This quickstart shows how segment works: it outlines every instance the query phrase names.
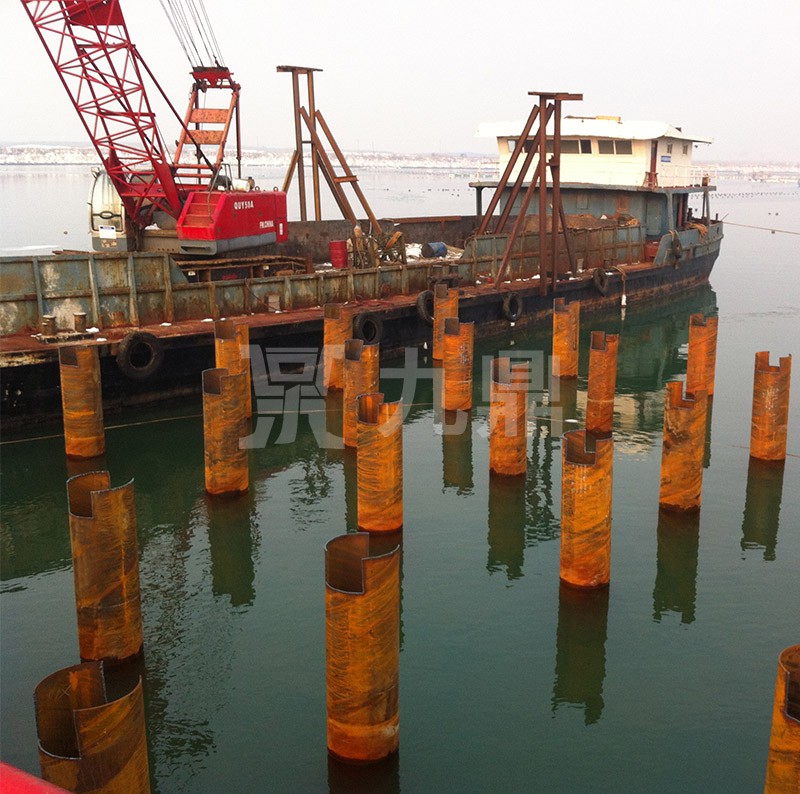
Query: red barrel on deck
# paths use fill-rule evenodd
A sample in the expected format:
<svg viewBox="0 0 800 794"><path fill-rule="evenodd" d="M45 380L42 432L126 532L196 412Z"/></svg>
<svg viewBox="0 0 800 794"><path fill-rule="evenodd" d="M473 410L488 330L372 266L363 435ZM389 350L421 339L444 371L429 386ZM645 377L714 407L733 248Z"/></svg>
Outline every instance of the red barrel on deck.
<svg viewBox="0 0 800 794"><path fill-rule="evenodd" d="M348 264L347 240L331 240L329 243L329 257L333 268L340 269L346 268Z"/></svg>

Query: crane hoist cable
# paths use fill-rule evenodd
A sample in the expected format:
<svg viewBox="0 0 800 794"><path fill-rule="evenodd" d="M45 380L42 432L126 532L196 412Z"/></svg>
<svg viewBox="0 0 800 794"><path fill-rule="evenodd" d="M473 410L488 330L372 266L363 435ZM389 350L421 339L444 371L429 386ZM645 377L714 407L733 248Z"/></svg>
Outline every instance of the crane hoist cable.
<svg viewBox="0 0 800 794"><path fill-rule="evenodd" d="M224 60L205 7L204 0L160 0L161 5L191 66L224 66Z"/></svg>

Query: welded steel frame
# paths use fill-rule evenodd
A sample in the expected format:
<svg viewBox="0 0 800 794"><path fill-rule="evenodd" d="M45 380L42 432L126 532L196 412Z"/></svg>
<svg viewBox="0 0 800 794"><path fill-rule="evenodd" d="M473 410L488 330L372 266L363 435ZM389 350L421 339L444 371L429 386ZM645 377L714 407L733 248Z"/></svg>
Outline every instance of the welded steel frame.
<svg viewBox="0 0 800 794"><path fill-rule="evenodd" d="M561 92L549 92L533 91L528 94L538 98L527 119L513 151L478 227L475 235L489 234L489 225L512 173L525 149L525 143L531 142L506 203L491 234L502 234L534 156L538 156L536 169L523 196L519 212L509 234L495 281L496 288L502 288L505 274L512 256L513 246L524 228L527 210L535 189L539 184L539 293L547 294L548 282L545 262L548 258L547 237L547 165L551 168L552 191L552 217L550 263L552 291L556 292L557 282L558 238L559 230L563 229L570 268L574 271L574 254L567 230L560 190L561 123L561 105L563 101L580 101L584 95ZM553 152L549 162L546 153L547 136L546 127L552 117L554 121ZM538 119L539 126L531 137L531 131Z"/></svg>
<svg viewBox="0 0 800 794"><path fill-rule="evenodd" d="M322 220L319 175L323 176L342 215L354 226L357 222L356 215L342 187L343 184L350 184L360 205L370 222L374 234L381 234L380 225L358 183L358 179L349 166L343 153L321 113L316 107L314 83L314 73L323 69L311 67L280 65L276 71L291 74L292 78L294 122L295 128L295 149L291 157L282 187L283 192L288 192L295 172L297 170L301 221L308 221L308 214L304 151L306 144L310 147L310 161L315 220ZM306 79L307 107L301 104L301 84L300 79L303 75ZM332 150L335 161L328 153L326 145ZM337 168L341 170L341 175L336 174Z"/></svg>

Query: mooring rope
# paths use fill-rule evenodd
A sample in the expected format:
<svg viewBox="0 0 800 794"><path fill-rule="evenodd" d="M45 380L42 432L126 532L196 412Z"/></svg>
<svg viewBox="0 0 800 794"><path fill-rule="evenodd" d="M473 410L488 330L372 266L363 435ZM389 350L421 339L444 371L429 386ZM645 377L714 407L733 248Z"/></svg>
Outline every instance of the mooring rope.
<svg viewBox="0 0 800 794"><path fill-rule="evenodd" d="M794 231L782 229L777 229L752 225L737 223L725 220L724 223L727 225L760 230L769 231L773 233L782 233L794 235L800 235L800 231Z"/></svg>

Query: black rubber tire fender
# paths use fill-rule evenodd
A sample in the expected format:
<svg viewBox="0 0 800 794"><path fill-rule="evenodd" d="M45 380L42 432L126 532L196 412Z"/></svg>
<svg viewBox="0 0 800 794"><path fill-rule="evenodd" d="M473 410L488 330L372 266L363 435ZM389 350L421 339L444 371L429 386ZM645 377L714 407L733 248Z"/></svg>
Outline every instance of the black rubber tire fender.
<svg viewBox="0 0 800 794"><path fill-rule="evenodd" d="M381 341L383 329L383 323L381 318L376 314L365 312L355 316L353 323L353 333L355 338L361 339L368 344L376 344Z"/></svg>
<svg viewBox="0 0 800 794"><path fill-rule="evenodd" d="M116 357L116 362L119 368L128 378L138 381L144 381L150 378L160 369L164 359L164 352L163 347L159 339L151 333L136 331L128 334L121 340Z"/></svg>
<svg viewBox="0 0 800 794"><path fill-rule="evenodd" d="M517 322L523 313L523 303L521 297L516 293L508 292L503 299L502 312L504 318L510 322Z"/></svg>
<svg viewBox="0 0 800 794"><path fill-rule="evenodd" d="M426 290L419 293L416 300L416 310L420 320L427 325L432 326L434 321L433 318L434 294L432 290Z"/></svg>
<svg viewBox="0 0 800 794"><path fill-rule="evenodd" d="M601 295L604 296L608 295L610 285L609 277L604 268L598 267L593 270L592 278L594 286Z"/></svg>

